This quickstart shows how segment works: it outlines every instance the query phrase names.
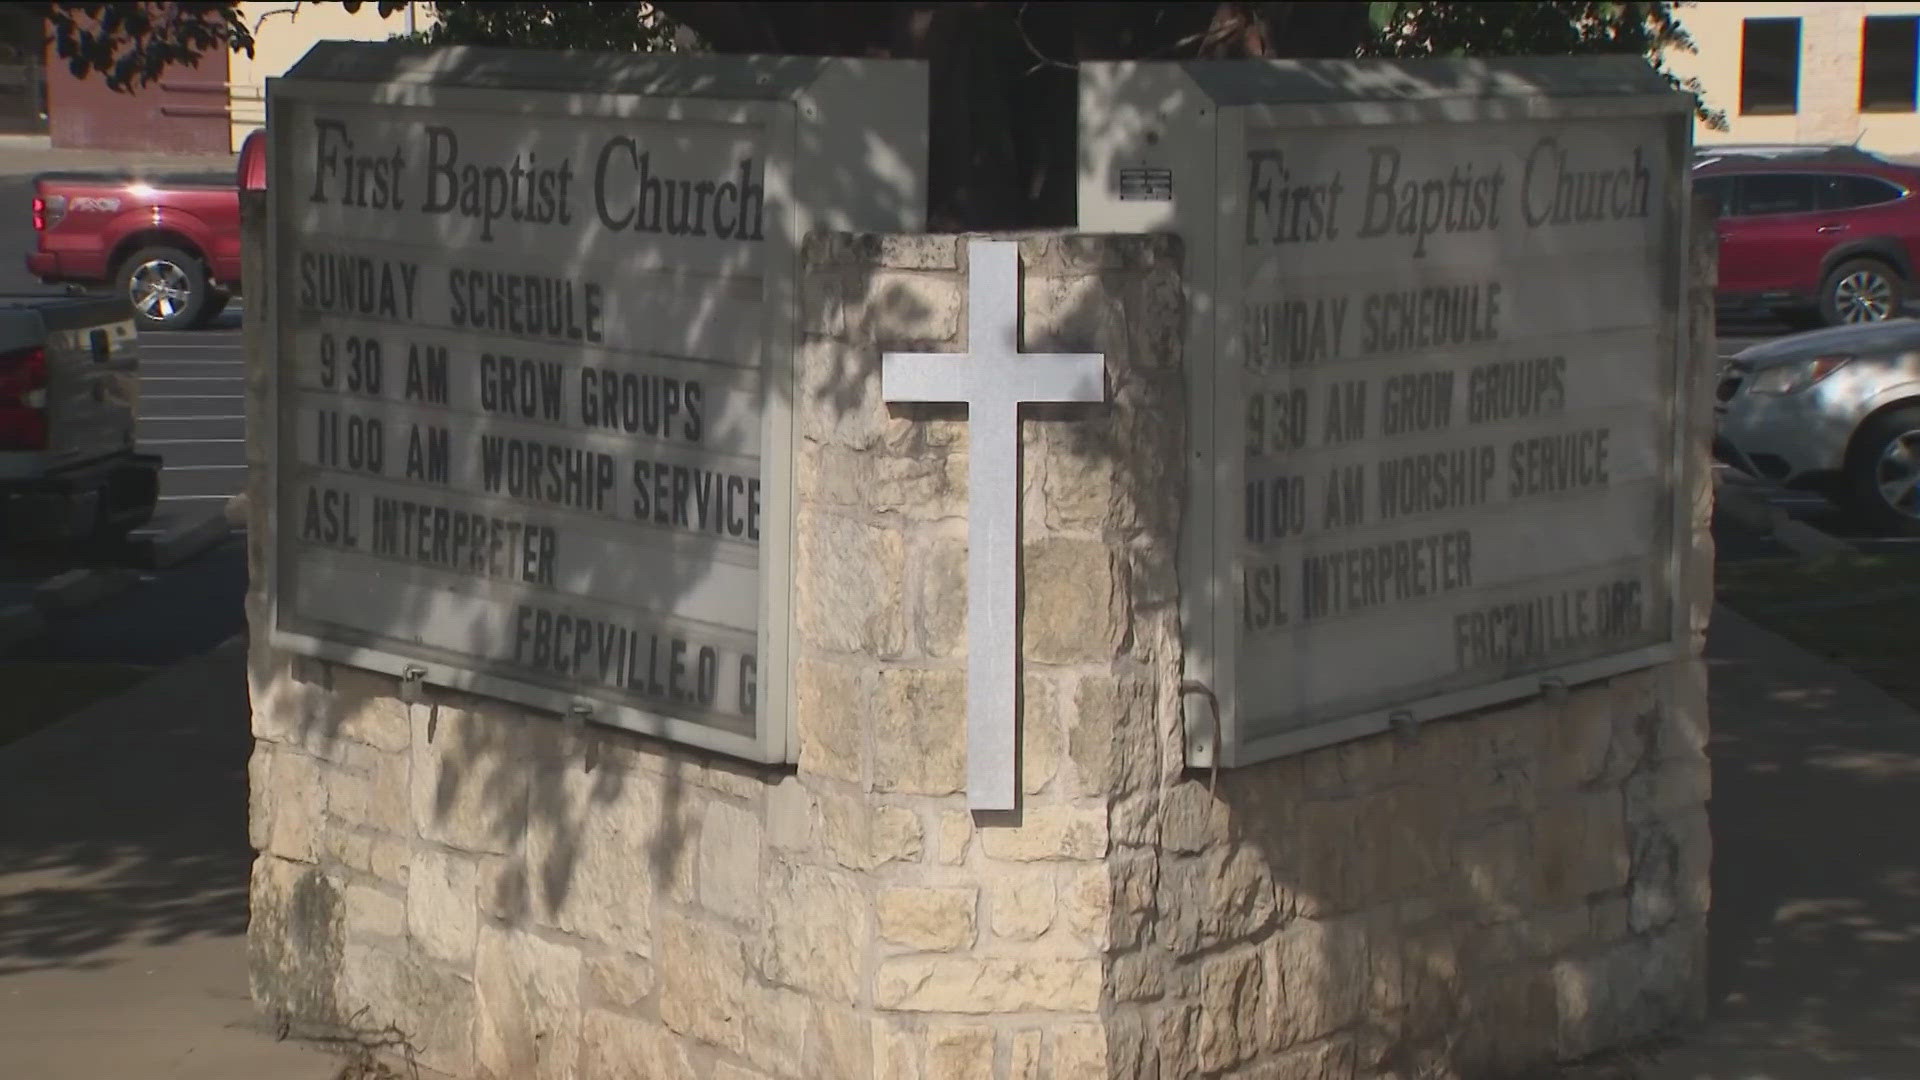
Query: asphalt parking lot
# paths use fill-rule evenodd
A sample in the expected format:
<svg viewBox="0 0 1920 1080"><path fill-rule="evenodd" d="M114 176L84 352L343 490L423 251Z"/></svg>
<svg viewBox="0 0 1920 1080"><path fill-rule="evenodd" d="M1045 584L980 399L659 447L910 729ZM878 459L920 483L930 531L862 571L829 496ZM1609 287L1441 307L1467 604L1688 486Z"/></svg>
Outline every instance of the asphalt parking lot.
<svg viewBox="0 0 1920 1080"><path fill-rule="evenodd" d="M0 551L0 658L8 660L94 661L158 665L201 653L244 629L245 543L230 537L178 564L152 569L110 552L71 551L36 556ZM224 511L226 499L244 488L244 414L240 309L236 304L211 329L191 333L143 335L142 418L136 433L142 449L162 454L165 464L153 535L186 529ZM232 168L232 157L191 158L84 151L51 151L40 140L0 137L0 293L49 294L60 292L27 274L22 256L36 244L28 213L34 173L52 170L115 171L146 168L168 171L215 171ZM74 603L40 610L46 587L78 580L77 573L93 576L66 594ZM30 617L9 625L7 612Z"/></svg>
<svg viewBox="0 0 1920 1080"><path fill-rule="evenodd" d="M162 455L164 462L160 501L169 516L219 510L245 487L245 402L244 349L240 327L243 312L229 308L215 326L204 330L142 334L141 407L137 437L142 450Z"/></svg>
<svg viewBox="0 0 1920 1080"><path fill-rule="evenodd" d="M163 665L204 652L244 629L245 556L243 536L220 536L216 519L225 520L229 500L245 488L243 308L235 304L207 330L143 334L139 449L163 457L160 502L146 536L203 535L185 548L189 557L162 567L143 565L135 549L0 554L0 657L13 660Z"/></svg>

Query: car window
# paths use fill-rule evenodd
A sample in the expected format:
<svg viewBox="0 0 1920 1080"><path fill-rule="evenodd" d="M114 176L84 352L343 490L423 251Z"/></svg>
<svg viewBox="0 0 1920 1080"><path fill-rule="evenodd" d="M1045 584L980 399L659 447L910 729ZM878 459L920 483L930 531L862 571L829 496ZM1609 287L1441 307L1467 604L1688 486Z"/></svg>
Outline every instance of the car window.
<svg viewBox="0 0 1920 1080"><path fill-rule="evenodd" d="M1822 209L1849 209L1870 206L1892 201L1902 197L1903 191L1892 184L1874 177L1848 174L1821 177L1820 203Z"/></svg>
<svg viewBox="0 0 1920 1080"><path fill-rule="evenodd" d="M1716 176L1696 179L1694 185L1695 194L1710 199L1720 215L1725 216L1733 213L1733 197L1735 178L1730 176Z"/></svg>
<svg viewBox="0 0 1920 1080"><path fill-rule="evenodd" d="M1816 178L1806 174L1756 173L1743 176L1738 189L1735 212L1744 216L1812 212L1818 207Z"/></svg>

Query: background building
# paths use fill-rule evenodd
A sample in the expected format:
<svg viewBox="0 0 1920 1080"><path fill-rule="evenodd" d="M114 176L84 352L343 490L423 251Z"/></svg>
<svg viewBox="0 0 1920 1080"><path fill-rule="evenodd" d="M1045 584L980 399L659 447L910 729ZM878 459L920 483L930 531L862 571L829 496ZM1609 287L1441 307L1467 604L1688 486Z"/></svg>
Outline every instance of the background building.
<svg viewBox="0 0 1920 1080"><path fill-rule="evenodd" d="M42 52L43 23L40 10L33 4L0 4L0 135L36 134L46 132L44 66Z"/></svg>
<svg viewBox="0 0 1920 1080"><path fill-rule="evenodd" d="M1920 155L1920 113L1916 113L1916 60L1920 55L1920 3L1697 3L1680 10L1680 20L1696 40L1697 55L1671 54L1666 59L1676 74L1700 79L1709 106L1725 114L1730 130L1697 129L1699 143L1853 143L1884 154Z"/></svg>
<svg viewBox="0 0 1920 1080"><path fill-rule="evenodd" d="M352 14L339 4L243 3L256 39L254 55L231 54L228 97L232 150L236 152L248 134L265 124L265 80L281 76L316 43L323 40L381 40L427 27L433 20L430 2L413 2L382 20L376 3L368 3Z"/></svg>
<svg viewBox="0 0 1920 1080"><path fill-rule="evenodd" d="M156 83L131 94L110 91L98 74L77 80L49 49L45 75L47 126L53 147L201 153L235 152L249 133L265 124L265 82L284 73L316 42L329 39L382 40L426 26L432 16L429 3L415 2L383 19L372 2L353 12L333 3L252 2L239 5L255 37L254 56L223 51L203 55L196 66L169 68Z"/></svg>

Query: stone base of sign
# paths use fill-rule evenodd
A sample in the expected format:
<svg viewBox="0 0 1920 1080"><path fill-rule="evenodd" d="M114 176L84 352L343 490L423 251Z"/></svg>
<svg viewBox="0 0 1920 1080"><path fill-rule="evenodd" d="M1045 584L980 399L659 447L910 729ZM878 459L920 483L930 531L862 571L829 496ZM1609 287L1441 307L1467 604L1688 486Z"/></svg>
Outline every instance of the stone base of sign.
<svg viewBox="0 0 1920 1080"><path fill-rule="evenodd" d="M254 577L251 956L255 999L302 1031L350 1037L451 1076L502 1078L821 1078L827 1080L1467 1077L1573 1057L1698 1016L1703 1004L1708 852L1705 672L1696 658L1500 711L1213 775L1184 768L1176 562L1184 456L1180 254L1172 238L1057 236L1023 239L1026 350L1105 352L1110 405L1031 417L1024 425L1024 658L1019 812L976 816L965 810L963 724L967 423L950 409L889 409L880 399L881 351L963 348L966 250L957 237L816 237L805 252L805 331L796 374L796 769L766 769L431 688L409 705L392 678L274 653L264 639L264 580ZM248 540L256 560L270 539L272 486L256 475ZM1704 630L1710 560L1703 504L1696 525L1695 621ZM252 416L268 416L265 380L255 378ZM1702 437L1691 465L1710 499Z"/></svg>

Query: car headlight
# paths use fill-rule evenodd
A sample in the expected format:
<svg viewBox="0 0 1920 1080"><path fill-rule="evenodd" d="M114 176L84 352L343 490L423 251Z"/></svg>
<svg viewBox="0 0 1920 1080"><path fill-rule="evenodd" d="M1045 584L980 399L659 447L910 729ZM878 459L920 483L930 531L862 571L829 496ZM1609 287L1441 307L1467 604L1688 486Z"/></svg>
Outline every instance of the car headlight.
<svg viewBox="0 0 1920 1080"><path fill-rule="evenodd" d="M1810 360L1767 368L1753 376L1748 387L1750 392L1760 394L1787 395L1798 393L1820 383L1851 360L1851 355L1821 356Z"/></svg>

